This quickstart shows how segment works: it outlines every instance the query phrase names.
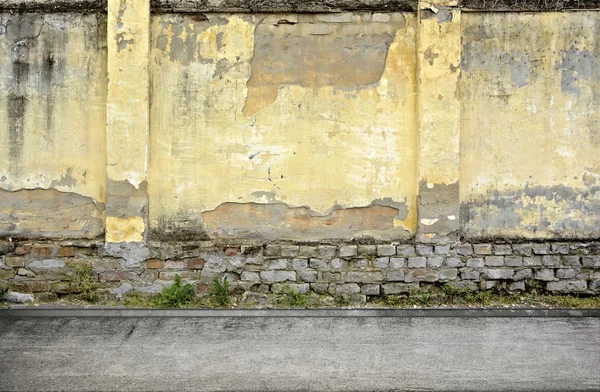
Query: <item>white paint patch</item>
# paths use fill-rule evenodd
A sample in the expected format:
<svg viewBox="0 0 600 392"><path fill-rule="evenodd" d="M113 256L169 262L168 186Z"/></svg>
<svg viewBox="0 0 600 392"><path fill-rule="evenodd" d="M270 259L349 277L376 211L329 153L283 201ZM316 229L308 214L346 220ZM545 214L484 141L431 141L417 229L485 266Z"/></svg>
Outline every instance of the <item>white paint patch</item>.
<svg viewBox="0 0 600 392"><path fill-rule="evenodd" d="M433 219L421 219L421 222L423 225L430 226L434 224L440 220L435 218Z"/></svg>
<svg viewBox="0 0 600 392"><path fill-rule="evenodd" d="M456 216L454 215L449 215L447 218L452 221L456 220Z"/></svg>

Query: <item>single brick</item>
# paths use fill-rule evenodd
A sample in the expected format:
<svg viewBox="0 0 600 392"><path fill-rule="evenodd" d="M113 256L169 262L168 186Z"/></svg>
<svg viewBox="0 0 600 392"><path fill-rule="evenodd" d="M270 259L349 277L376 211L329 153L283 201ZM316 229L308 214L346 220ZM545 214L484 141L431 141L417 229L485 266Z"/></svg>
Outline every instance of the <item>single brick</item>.
<svg viewBox="0 0 600 392"><path fill-rule="evenodd" d="M581 292L587 290L587 281L558 281L556 282L548 282L546 287L548 291L571 292Z"/></svg>
<svg viewBox="0 0 600 392"><path fill-rule="evenodd" d="M504 265L504 256L488 256L486 257L485 258L485 265L493 267L502 266Z"/></svg>
<svg viewBox="0 0 600 392"><path fill-rule="evenodd" d="M535 272L535 279L545 281L550 281L554 280L554 270L552 269L540 269Z"/></svg>
<svg viewBox="0 0 600 392"><path fill-rule="evenodd" d="M35 260L29 263L29 268L35 271L42 270L51 270L60 269L65 267L65 263L61 260L55 259L44 259L40 260Z"/></svg>
<svg viewBox="0 0 600 392"><path fill-rule="evenodd" d="M515 255L526 256L531 256L532 254L532 247L531 243L525 243L521 244L512 244L513 252Z"/></svg>
<svg viewBox="0 0 600 392"><path fill-rule="evenodd" d="M152 269L161 269L163 268L165 264L163 260L159 259L148 259L146 263L147 268Z"/></svg>
<svg viewBox="0 0 600 392"><path fill-rule="evenodd" d="M573 269L567 268L565 269L558 269L556 272L556 277L560 279L572 279L576 277L578 273Z"/></svg>
<svg viewBox="0 0 600 392"><path fill-rule="evenodd" d="M416 255L415 247L411 245L398 245L396 250L396 254L399 256L408 257L412 257Z"/></svg>
<svg viewBox="0 0 600 392"><path fill-rule="evenodd" d="M310 284L311 290L318 294L323 294L327 292L328 292L329 287L329 283L324 283L320 282L318 283L312 283Z"/></svg>
<svg viewBox="0 0 600 392"><path fill-rule="evenodd" d="M522 266L523 264L523 257L521 256L505 256L504 261L504 265L507 266L511 266L515 267Z"/></svg>
<svg viewBox="0 0 600 392"><path fill-rule="evenodd" d="M276 283L271 286L271 291L274 293L289 293L290 290L297 293L304 294L308 293L310 286L308 283L287 283L283 284L279 283Z"/></svg>
<svg viewBox="0 0 600 392"><path fill-rule="evenodd" d="M316 246L300 246L299 249L299 257L310 258L317 258L318 256L318 250Z"/></svg>
<svg viewBox="0 0 600 392"><path fill-rule="evenodd" d="M339 250L339 256L342 257L353 257L357 255L358 253L358 247L355 245L350 245L346 246L341 246Z"/></svg>
<svg viewBox="0 0 600 392"><path fill-rule="evenodd" d="M442 257L428 257L427 260L427 267L432 268L439 268L443 265L444 261L444 258Z"/></svg>
<svg viewBox="0 0 600 392"><path fill-rule="evenodd" d="M573 243L569 245L570 251L570 253L573 254L582 255L586 255L590 254L589 244L585 243Z"/></svg>
<svg viewBox="0 0 600 392"><path fill-rule="evenodd" d="M8 267L24 267L25 265L25 257L17 256L6 256L4 259L4 264Z"/></svg>
<svg viewBox="0 0 600 392"><path fill-rule="evenodd" d="M261 279L265 282L273 282L292 281L296 281L296 271L290 271L278 270L276 271L261 271L260 274Z"/></svg>
<svg viewBox="0 0 600 392"><path fill-rule="evenodd" d="M551 252L550 245L546 243L533 243L532 246L532 250L534 254L539 255L544 255L551 254Z"/></svg>
<svg viewBox="0 0 600 392"><path fill-rule="evenodd" d="M445 268L440 270L439 275L439 279L443 281L452 280L456 279L458 275L458 269L454 268Z"/></svg>
<svg viewBox="0 0 600 392"><path fill-rule="evenodd" d="M266 245L266 246L263 253L266 256L279 256L280 254L280 246L278 245Z"/></svg>
<svg viewBox="0 0 600 392"><path fill-rule="evenodd" d="M532 269L527 269L529 268L525 269L516 270L514 275L512 279L515 281L518 281L527 279L531 277L533 272L532 273Z"/></svg>
<svg viewBox="0 0 600 392"><path fill-rule="evenodd" d="M473 245L474 251L474 253L478 255L491 255L492 253L492 245L490 244L475 244Z"/></svg>
<svg viewBox="0 0 600 392"><path fill-rule="evenodd" d="M397 270L395 271L389 271L386 276L387 280L388 281L392 282L399 281L404 281L405 279L404 271L402 270Z"/></svg>
<svg viewBox="0 0 600 392"><path fill-rule="evenodd" d="M435 245L434 249L434 253L440 255L448 255L450 252L450 245Z"/></svg>
<svg viewBox="0 0 600 392"><path fill-rule="evenodd" d="M58 250L57 256L62 257L74 257L75 255L75 248L72 246L66 246L64 247L60 247Z"/></svg>
<svg viewBox="0 0 600 392"><path fill-rule="evenodd" d="M497 245L493 245L493 253L496 255L511 255L512 253L512 249L510 245L506 244L501 244Z"/></svg>
<svg viewBox="0 0 600 392"><path fill-rule="evenodd" d="M322 278L324 281L331 282L340 282L342 279L342 274L338 272L323 272L322 274Z"/></svg>
<svg viewBox="0 0 600 392"><path fill-rule="evenodd" d="M416 245L415 250L416 248L416 253L420 256L431 256L434 254L433 251L433 246L427 245Z"/></svg>
<svg viewBox="0 0 600 392"><path fill-rule="evenodd" d="M564 266L568 266L577 267L581 266L580 259L580 257L578 256L562 256L562 265Z"/></svg>
<svg viewBox="0 0 600 392"><path fill-rule="evenodd" d="M297 257L299 254L299 246L293 245L282 245L280 248L280 255L283 257Z"/></svg>
<svg viewBox="0 0 600 392"><path fill-rule="evenodd" d="M376 296L380 294L380 285L376 284L365 284L361 286L361 293L365 294L366 295Z"/></svg>
<svg viewBox="0 0 600 392"><path fill-rule="evenodd" d="M342 295L356 293L360 293L360 287L358 284L354 283L348 283L344 284L332 284L330 285L329 290L330 294L335 295Z"/></svg>
<svg viewBox="0 0 600 392"><path fill-rule="evenodd" d="M474 268L483 268L485 265L484 259L482 258L469 258L466 263L467 267Z"/></svg>
<svg viewBox="0 0 600 392"><path fill-rule="evenodd" d="M451 268L458 268L463 267L466 265L465 264L460 258L456 257L449 257L451 258L447 258L446 263L447 261L447 266Z"/></svg>
<svg viewBox="0 0 600 392"><path fill-rule="evenodd" d="M187 268L187 262L185 261L181 261L167 260L163 268L165 269L178 270L182 270Z"/></svg>
<svg viewBox="0 0 600 392"><path fill-rule="evenodd" d="M363 255L368 255L375 256L377 252L376 246L374 245L358 245L358 254Z"/></svg>
<svg viewBox="0 0 600 392"><path fill-rule="evenodd" d="M305 269L300 271L299 270L298 274L301 280L308 283L313 283L317 281L317 272L318 271Z"/></svg>
<svg viewBox="0 0 600 392"><path fill-rule="evenodd" d="M377 255L380 256L394 256L396 253L396 246L394 245L377 245Z"/></svg>
<svg viewBox="0 0 600 392"><path fill-rule="evenodd" d="M230 257L236 256L241 250L239 247L225 247L223 251L225 255L225 256Z"/></svg>
<svg viewBox="0 0 600 392"><path fill-rule="evenodd" d="M350 261L350 266L355 269L364 269L368 267L369 265L369 261L365 259L354 259Z"/></svg>
<svg viewBox="0 0 600 392"><path fill-rule="evenodd" d="M514 270L510 269L501 269L498 268L494 269L485 269L484 271L484 275L487 279L502 280L510 279L512 278L514 274Z"/></svg>
<svg viewBox="0 0 600 392"><path fill-rule="evenodd" d="M552 255L547 255L542 257L542 264L545 266L559 266L560 264L561 258L560 256Z"/></svg>
<svg viewBox="0 0 600 392"><path fill-rule="evenodd" d="M427 259L424 257L411 257L409 258L408 259L408 268L425 268L427 264Z"/></svg>
<svg viewBox="0 0 600 392"><path fill-rule="evenodd" d="M553 243L552 245L551 243L551 248L552 252L556 254L567 255L569 254L569 244L565 243Z"/></svg>
<svg viewBox="0 0 600 392"><path fill-rule="evenodd" d="M433 282L438 281L439 277L438 276L438 270L434 269L421 268L417 269L408 270L405 276L405 281L410 283L411 282Z"/></svg>
<svg viewBox="0 0 600 392"><path fill-rule="evenodd" d="M513 282L508 285L508 291L511 292L520 291L524 291L525 289L525 283L523 282Z"/></svg>
<svg viewBox="0 0 600 392"><path fill-rule="evenodd" d="M308 268L308 260L304 259L293 259L292 262L292 269L297 270L303 270Z"/></svg>
<svg viewBox="0 0 600 392"><path fill-rule="evenodd" d="M15 256L16 255L26 255L31 253L32 247L31 245L20 245L19 247L18 245L14 251Z"/></svg>
<svg viewBox="0 0 600 392"><path fill-rule="evenodd" d="M392 269L398 269L405 268L406 266L406 260L405 258L395 257L391 257L389 263L389 268Z"/></svg>
<svg viewBox="0 0 600 392"><path fill-rule="evenodd" d="M473 246L470 244L462 244L455 248L455 250L456 254L461 255L468 256L473 254Z"/></svg>
<svg viewBox="0 0 600 392"><path fill-rule="evenodd" d="M29 293L27 292L45 292L50 290L50 283L43 281L14 281L9 283L9 290L13 291Z"/></svg>

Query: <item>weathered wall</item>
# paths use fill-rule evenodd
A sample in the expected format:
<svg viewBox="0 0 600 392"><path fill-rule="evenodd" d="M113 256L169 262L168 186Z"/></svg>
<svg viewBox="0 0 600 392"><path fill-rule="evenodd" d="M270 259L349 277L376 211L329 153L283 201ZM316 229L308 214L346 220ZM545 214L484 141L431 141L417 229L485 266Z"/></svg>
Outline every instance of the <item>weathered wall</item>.
<svg viewBox="0 0 600 392"><path fill-rule="evenodd" d="M53 238L98 237L104 234L103 216L105 196L105 171L106 66L106 17L100 14L17 14L1 13L0 21L0 236L48 237Z"/></svg>
<svg viewBox="0 0 600 392"><path fill-rule="evenodd" d="M576 13L541 13L531 14L513 13L463 13L461 101L461 174L462 229L466 238L476 239L484 237L501 239L542 238L600 238L600 12L581 12Z"/></svg>
<svg viewBox="0 0 600 392"><path fill-rule="evenodd" d="M386 241L408 239L415 231L416 203L415 18L412 14L343 13L314 15L297 14L253 15L236 14L180 15L171 14L153 17L152 45L151 158L149 184L151 229L157 238L191 238L195 237L310 240L345 239L367 236Z"/></svg>

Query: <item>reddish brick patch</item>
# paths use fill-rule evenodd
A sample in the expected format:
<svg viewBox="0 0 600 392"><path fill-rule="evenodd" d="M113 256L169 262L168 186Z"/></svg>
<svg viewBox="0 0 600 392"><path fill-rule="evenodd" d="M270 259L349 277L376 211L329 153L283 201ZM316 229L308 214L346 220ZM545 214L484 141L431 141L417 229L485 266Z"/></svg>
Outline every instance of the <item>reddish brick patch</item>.
<svg viewBox="0 0 600 392"><path fill-rule="evenodd" d="M240 248L236 247L228 247L224 249L224 252L226 256L234 256L238 254L240 250Z"/></svg>
<svg viewBox="0 0 600 392"><path fill-rule="evenodd" d="M63 257L74 257L75 255L75 248L71 246L66 246L68 247L63 247L58 250L58 256Z"/></svg>
<svg viewBox="0 0 600 392"><path fill-rule="evenodd" d="M201 269L203 268L205 264L205 260L200 258L193 258L187 260L187 268L190 269Z"/></svg>
<svg viewBox="0 0 600 392"><path fill-rule="evenodd" d="M30 253L32 248L30 245L21 245L16 248L14 252L15 255L26 255Z"/></svg>
<svg viewBox="0 0 600 392"><path fill-rule="evenodd" d="M165 264L164 261L163 261L159 259L151 259L147 261L147 268L152 269L159 269L164 268Z"/></svg>

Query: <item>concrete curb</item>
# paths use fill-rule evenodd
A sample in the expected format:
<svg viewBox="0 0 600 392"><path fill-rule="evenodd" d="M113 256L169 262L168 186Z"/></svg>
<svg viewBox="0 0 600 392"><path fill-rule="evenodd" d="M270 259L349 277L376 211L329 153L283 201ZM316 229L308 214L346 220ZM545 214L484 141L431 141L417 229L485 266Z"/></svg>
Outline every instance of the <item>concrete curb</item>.
<svg viewBox="0 0 600 392"><path fill-rule="evenodd" d="M132 309L126 308L104 309L71 309L53 308L36 309L29 308L25 309L6 309L0 310L0 317L124 317L128 318L145 317L197 317L201 318L222 317L236 318L240 317L277 318L341 318L364 317L449 317L472 318L509 318L519 317L524 318L547 317L555 318L560 317L600 317L600 309L448 309L435 308L427 309L317 309L313 310L291 309L150 309Z"/></svg>

